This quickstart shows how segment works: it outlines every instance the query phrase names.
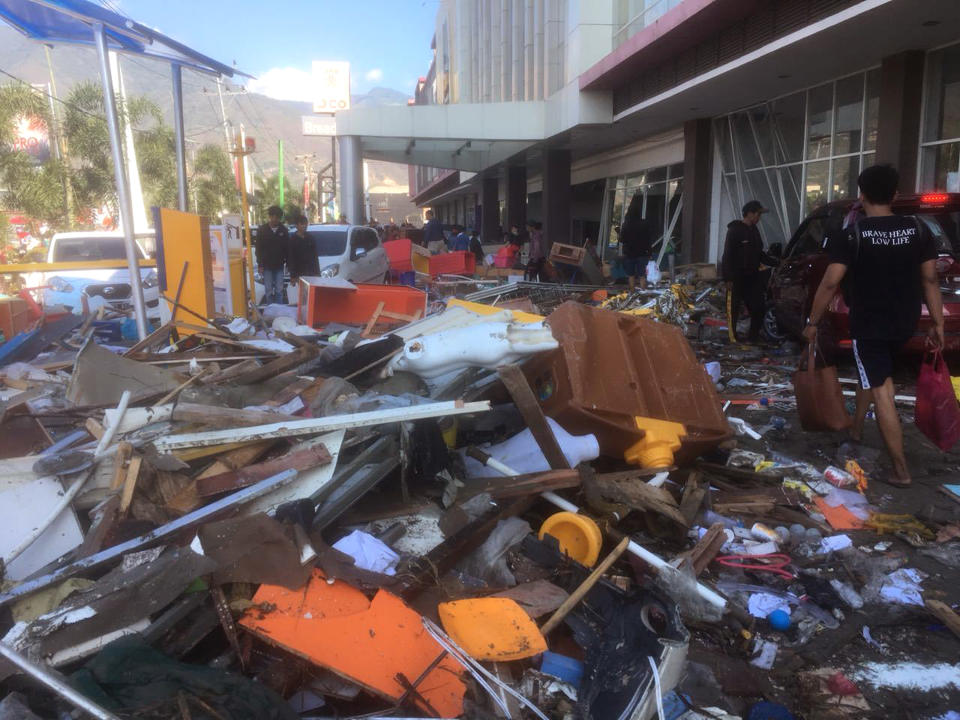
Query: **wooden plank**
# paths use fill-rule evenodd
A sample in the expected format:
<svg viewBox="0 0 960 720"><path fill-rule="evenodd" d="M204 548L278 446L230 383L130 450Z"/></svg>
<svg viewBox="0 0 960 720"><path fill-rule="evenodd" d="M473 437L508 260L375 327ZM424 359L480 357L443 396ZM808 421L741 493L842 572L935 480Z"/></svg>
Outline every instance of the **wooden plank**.
<svg viewBox="0 0 960 720"><path fill-rule="evenodd" d="M129 357L157 344L163 339L167 339L172 331L172 327L169 323L163 325L151 333L145 338L134 345L123 353L123 357Z"/></svg>
<svg viewBox="0 0 960 720"><path fill-rule="evenodd" d="M240 385L255 384L274 377L305 363L315 358L319 353L319 348L307 348L303 347L281 356L257 369L236 377L233 382Z"/></svg>
<svg viewBox="0 0 960 720"><path fill-rule="evenodd" d="M692 470L688 475L680 505L680 513L685 519L687 528L692 525L707 492L705 488L701 486L700 479L700 473L696 470Z"/></svg>
<svg viewBox="0 0 960 720"><path fill-rule="evenodd" d="M293 452L271 460L239 469L197 479L197 492L200 497L207 497L249 486L286 469L301 471L331 462L331 456L324 445L320 443L310 448Z"/></svg>
<svg viewBox="0 0 960 720"><path fill-rule="evenodd" d="M252 443L225 453L219 457L216 461L197 475L197 479L211 477L226 472L244 467L252 463L260 457L275 444L270 440L256 443Z"/></svg>
<svg viewBox="0 0 960 720"><path fill-rule="evenodd" d="M733 468L715 463L711 463L703 461L698 461L696 465L698 469L706 472L719 474L726 477L739 480L782 483L785 476L783 473L765 474L757 473L751 470L739 468Z"/></svg>
<svg viewBox="0 0 960 720"><path fill-rule="evenodd" d="M565 617L569 614L619 557L625 552L630 541L630 537L626 536L620 540L618 544L564 602L541 628L541 634L546 635L560 624Z"/></svg>
<svg viewBox="0 0 960 720"><path fill-rule="evenodd" d="M125 515L132 501L134 492L141 468L142 461L142 457L138 455L134 455L130 460L121 496L121 501L119 511L121 516Z"/></svg>
<svg viewBox="0 0 960 720"><path fill-rule="evenodd" d="M638 510L655 512L668 518L683 526L688 526L686 519L681 513L673 496L663 487L654 487L641 480L639 475L628 472L622 473L598 474L592 484L603 497Z"/></svg>
<svg viewBox="0 0 960 720"><path fill-rule="evenodd" d="M679 557L689 559L693 568L695 577L699 576L716 556L727 539L723 523L714 523L690 551L684 553Z"/></svg>
<svg viewBox="0 0 960 720"><path fill-rule="evenodd" d="M364 338L369 337L385 306L385 302L381 300L360 336Z"/></svg>
<svg viewBox="0 0 960 720"><path fill-rule="evenodd" d="M174 399L180 392L197 381L208 372L210 368L206 368L197 374L192 376L173 389L152 405L156 407L167 403Z"/></svg>
<svg viewBox="0 0 960 720"><path fill-rule="evenodd" d="M114 472L111 484L111 490L119 490L123 485L127 474L126 467L133 453L133 446L128 442L120 442L114 460Z"/></svg>
<svg viewBox="0 0 960 720"><path fill-rule="evenodd" d="M209 427L222 428L242 427L280 422L287 420L302 420L296 416L257 410L247 410L194 403L180 402L174 408L171 416L171 420L194 423L199 423Z"/></svg>
<svg viewBox="0 0 960 720"><path fill-rule="evenodd" d="M508 391L552 469L569 469L570 466L559 445L537 399L518 365L512 364L498 368L498 375Z"/></svg>
<svg viewBox="0 0 960 720"><path fill-rule="evenodd" d="M98 421L93 418L87 418L84 424L84 426L88 433L96 440L100 440L104 432L104 428Z"/></svg>
<svg viewBox="0 0 960 720"><path fill-rule="evenodd" d="M960 616L945 603L941 601L933 599L925 599L925 605L928 610L942 622L946 625L948 629L960 639Z"/></svg>

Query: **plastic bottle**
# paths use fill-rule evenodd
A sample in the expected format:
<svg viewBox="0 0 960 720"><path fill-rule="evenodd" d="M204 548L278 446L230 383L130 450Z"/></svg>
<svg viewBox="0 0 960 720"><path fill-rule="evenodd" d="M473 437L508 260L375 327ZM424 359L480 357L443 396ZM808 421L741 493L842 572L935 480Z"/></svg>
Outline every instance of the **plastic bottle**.
<svg viewBox="0 0 960 720"><path fill-rule="evenodd" d="M807 528L805 531L805 542L818 543L822 540L822 533L816 528Z"/></svg>
<svg viewBox="0 0 960 720"><path fill-rule="evenodd" d="M777 535L779 539L779 544L789 544L791 541L791 535L789 530L784 526L778 526L773 530Z"/></svg>
<svg viewBox="0 0 960 720"><path fill-rule="evenodd" d="M830 584L834 590L847 605L853 609L859 609L863 607L864 601L861 595L849 584L836 579L831 579Z"/></svg>
<svg viewBox="0 0 960 720"><path fill-rule="evenodd" d="M777 532L762 523L755 523L751 528L751 536L756 539L762 542L767 541L780 542L780 538Z"/></svg>

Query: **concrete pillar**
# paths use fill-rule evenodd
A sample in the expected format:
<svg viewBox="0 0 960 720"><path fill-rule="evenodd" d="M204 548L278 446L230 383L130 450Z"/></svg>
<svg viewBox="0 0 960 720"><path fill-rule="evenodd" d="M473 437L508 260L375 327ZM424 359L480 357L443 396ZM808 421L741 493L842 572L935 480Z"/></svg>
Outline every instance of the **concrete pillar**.
<svg viewBox="0 0 960 720"><path fill-rule="evenodd" d="M552 149L544 151L543 168L542 208L545 239L549 247L552 243L557 242L569 244L571 237L571 156L570 150Z"/></svg>
<svg viewBox="0 0 960 720"><path fill-rule="evenodd" d="M680 263L708 262L710 225L712 162L711 135L711 121L707 117L688 121L684 123L684 154L682 226L680 236L681 244Z"/></svg>
<svg viewBox="0 0 960 720"><path fill-rule="evenodd" d="M524 60L525 56L524 39L524 29L526 18L524 0L512 0L512 14L513 18L511 46L512 65L511 63L512 83L511 100L516 102L524 100Z"/></svg>
<svg viewBox="0 0 960 720"><path fill-rule="evenodd" d="M507 169L505 199L505 216L506 230L515 225L521 230L525 227L526 221L527 189L526 166L509 166Z"/></svg>
<svg viewBox="0 0 960 720"><path fill-rule="evenodd" d="M501 32L501 6L502 0L491 0L491 10L488 20L490 27L489 31L491 64L490 73L491 77L490 92L491 102L499 102L501 98L501 69L502 55Z"/></svg>
<svg viewBox="0 0 960 720"><path fill-rule="evenodd" d="M360 138L356 136L339 136L340 171L341 210L350 224L361 224L365 223L364 210L363 165Z"/></svg>
<svg viewBox="0 0 960 720"><path fill-rule="evenodd" d="M533 52L534 56L533 63L533 99L538 100L546 97L543 91L544 83L545 62L544 55L544 0L534 0L534 9Z"/></svg>
<svg viewBox="0 0 960 720"><path fill-rule="evenodd" d="M500 58L501 86L500 101L506 102L511 100L512 88L512 50L511 43L513 30L511 25L512 17L512 0L501 0L501 17L500 28L501 32L500 43L501 47Z"/></svg>
<svg viewBox="0 0 960 720"><path fill-rule="evenodd" d="M487 177L482 180L480 200L482 214L481 243L494 243L500 241L499 228L499 212L498 181L496 177Z"/></svg>
<svg viewBox="0 0 960 720"><path fill-rule="evenodd" d="M883 58L881 65L881 80L876 161L880 163L889 163L898 169L900 176L900 193L911 193L915 191L917 182L917 156L920 137L920 124L923 93L924 53L918 50L912 50Z"/></svg>
<svg viewBox="0 0 960 720"><path fill-rule="evenodd" d="M535 99L534 88L534 0L524 0L524 11L525 15L524 34L524 98L527 102Z"/></svg>

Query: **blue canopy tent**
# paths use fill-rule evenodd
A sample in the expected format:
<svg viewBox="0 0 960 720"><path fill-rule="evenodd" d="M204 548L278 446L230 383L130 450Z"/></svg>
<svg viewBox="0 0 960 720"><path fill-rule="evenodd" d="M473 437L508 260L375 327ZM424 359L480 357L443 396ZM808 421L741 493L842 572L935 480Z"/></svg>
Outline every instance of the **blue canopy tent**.
<svg viewBox="0 0 960 720"><path fill-rule="evenodd" d="M137 328L141 339L149 334L135 246L129 185L123 164L121 131L107 53L111 50L164 60L171 65L179 209L187 211L187 189L182 92L182 67L211 75L232 77L236 74L246 75L197 52L154 30L87 0L0 0L0 19L28 37L50 45L65 44L89 45L97 48L107 123L110 137L121 224L123 228Z"/></svg>

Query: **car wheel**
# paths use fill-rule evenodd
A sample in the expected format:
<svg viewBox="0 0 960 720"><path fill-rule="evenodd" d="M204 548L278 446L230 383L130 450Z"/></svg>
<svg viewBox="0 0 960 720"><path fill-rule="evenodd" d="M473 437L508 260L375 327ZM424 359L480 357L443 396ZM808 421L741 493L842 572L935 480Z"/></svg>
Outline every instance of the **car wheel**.
<svg viewBox="0 0 960 720"><path fill-rule="evenodd" d="M787 340L787 333L781 326L776 317L773 304L766 309L764 316L762 328L764 336L771 342L779 343Z"/></svg>

